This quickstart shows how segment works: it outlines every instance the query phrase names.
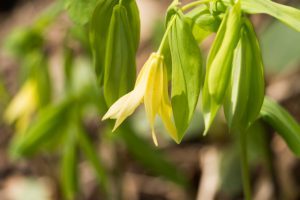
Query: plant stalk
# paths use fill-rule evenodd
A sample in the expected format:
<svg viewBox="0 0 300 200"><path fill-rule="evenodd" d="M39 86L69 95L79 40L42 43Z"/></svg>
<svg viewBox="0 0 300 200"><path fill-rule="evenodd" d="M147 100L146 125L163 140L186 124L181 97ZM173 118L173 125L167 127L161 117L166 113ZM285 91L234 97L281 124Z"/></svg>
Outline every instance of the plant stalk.
<svg viewBox="0 0 300 200"><path fill-rule="evenodd" d="M177 16L172 16L172 17L169 23L168 24L168 25L163 37L157 52L160 54L161 54L164 46L168 39L168 35L175 21L176 17Z"/></svg>
<svg viewBox="0 0 300 200"><path fill-rule="evenodd" d="M188 4L182 7L182 11L185 11L197 6L201 4L203 4L211 2L211 0L197 0L199 1L195 1Z"/></svg>
<svg viewBox="0 0 300 200"><path fill-rule="evenodd" d="M240 157L241 165L242 179L243 183L244 199L247 200L251 200L251 191L250 180L248 163L247 144L247 135L245 131L243 131L238 133L239 141Z"/></svg>

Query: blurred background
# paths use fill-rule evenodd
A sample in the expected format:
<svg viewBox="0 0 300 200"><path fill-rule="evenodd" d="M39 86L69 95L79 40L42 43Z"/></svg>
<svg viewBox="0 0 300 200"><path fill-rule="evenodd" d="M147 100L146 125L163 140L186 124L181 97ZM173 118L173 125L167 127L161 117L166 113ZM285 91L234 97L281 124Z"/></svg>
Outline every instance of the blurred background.
<svg viewBox="0 0 300 200"><path fill-rule="evenodd" d="M189 199L208 200L213 199L228 200L243 199L239 155L234 135L229 133L221 111L208 135L203 137L203 120L198 106L192 123L182 143L178 145L169 139L158 120L159 147L155 147L150 137L150 129L143 109L139 109L115 134L110 132L111 124L101 122L101 116L107 110L93 70L87 28L73 22L70 18L73 12L67 13L61 1L47 0L1 0L0 5L0 168L0 200L50 200L73 199L87 200L108 199L143 200L182 200ZM262 200L281 199L292 200L300 199L300 160L293 155L284 142L271 128L261 122L257 122L249 131L248 136L251 180L253 199ZM300 120L300 37L299 33L265 15L254 15L252 19L260 40L266 72L267 94L284 106L299 122ZM141 40L137 58L137 67L141 67L151 52L157 49L164 32L164 14L170 2L166 0L137 0L141 18ZM201 46L205 56L214 37L209 37ZM282 0L277 2L300 7L299 1Z"/></svg>

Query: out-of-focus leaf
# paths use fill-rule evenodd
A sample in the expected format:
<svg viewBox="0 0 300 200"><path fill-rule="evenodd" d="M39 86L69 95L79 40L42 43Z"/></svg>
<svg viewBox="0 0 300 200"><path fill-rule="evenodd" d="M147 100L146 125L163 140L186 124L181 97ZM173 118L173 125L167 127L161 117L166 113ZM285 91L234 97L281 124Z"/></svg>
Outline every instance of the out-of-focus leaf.
<svg viewBox="0 0 300 200"><path fill-rule="evenodd" d="M137 160L139 162L146 168L157 175L161 176L183 187L186 187L188 182L186 178L176 167L176 166L168 161L167 160L160 151L156 149L151 146L145 141L134 133L134 131L129 124L125 123L122 125L122 129L118 129L118 135L122 138L126 145L126 146L131 153Z"/></svg>
<svg viewBox="0 0 300 200"><path fill-rule="evenodd" d="M32 50L41 49L41 48L44 43L44 39L41 32L31 28L24 28L13 31L13 33L8 36L4 42L4 48L10 53L19 58L24 57L24 52L28 53L32 51Z"/></svg>
<svg viewBox="0 0 300 200"><path fill-rule="evenodd" d="M279 135L281 135L291 150L298 156L300 156L300 126L298 122L283 108L275 102L272 100L266 97L263 104L262 108L261 113L260 113L263 120L265 121L276 130Z"/></svg>
<svg viewBox="0 0 300 200"><path fill-rule="evenodd" d="M242 0L241 3L242 9L244 12L252 14L263 13L270 15L276 18L287 25L294 29L298 31L300 31L300 10L296 9L296 8L284 5L268 0ZM227 4L231 4L231 0L224 0Z"/></svg>
<svg viewBox="0 0 300 200"><path fill-rule="evenodd" d="M80 128L79 127L78 134L79 144L85 156L93 168L95 172L97 180L98 180L99 184L101 184L103 189L106 191L107 190L108 182L106 174L106 171L103 165L102 164L97 152L89 138L87 137L85 132Z"/></svg>
<svg viewBox="0 0 300 200"><path fill-rule="evenodd" d="M262 33L261 38L262 53L263 55L265 65L269 71L277 71L288 70L291 64L300 62L300 45L296 41L300 41L300 33L292 29L286 28L286 26L278 21L275 21L269 25L266 30Z"/></svg>
<svg viewBox="0 0 300 200"><path fill-rule="evenodd" d="M67 114L67 110L72 104L73 98L68 98L56 105L50 105L41 110L36 119L28 129L28 130L20 135L16 135L10 148L12 156L17 158L21 156L29 156L35 153L39 149L47 142L52 139L55 135L60 133L60 128L62 128Z"/></svg>
<svg viewBox="0 0 300 200"><path fill-rule="evenodd" d="M121 5L116 5L113 10L107 41L105 60L104 81L104 95L107 105L112 105L115 101L128 92L133 88L135 80L136 70L134 42L131 32L130 27L130 22L128 16L127 11L125 7Z"/></svg>
<svg viewBox="0 0 300 200"><path fill-rule="evenodd" d="M179 137L180 141L184 135L187 128L191 120L195 110L197 103L200 91L202 80L202 76L203 68L202 70L203 63L200 50L196 41L193 36L191 28L186 18L180 13L178 13L173 16L175 21L171 29L169 36L169 43L171 52L172 62L172 104L174 116L175 123Z"/></svg>
<svg viewBox="0 0 300 200"><path fill-rule="evenodd" d="M78 189L78 182L77 178L78 168L77 152L76 139L76 129L75 125L70 122L69 121L70 125L68 127L68 135L64 143L64 150L62 156L61 177L62 185L66 199L70 200L74 199L77 193Z"/></svg>
<svg viewBox="0 0 300 200"><path fill-rule="evenodd" d="M64 0L65 4L65 8L66 8L71 19L75 22L81 25L83 25L87 23L89 21L91 14L94 10L98 2L98 0L91 0L87 1L81 0ZM108 1L112 1L110 0L105 0Z"/></svg>

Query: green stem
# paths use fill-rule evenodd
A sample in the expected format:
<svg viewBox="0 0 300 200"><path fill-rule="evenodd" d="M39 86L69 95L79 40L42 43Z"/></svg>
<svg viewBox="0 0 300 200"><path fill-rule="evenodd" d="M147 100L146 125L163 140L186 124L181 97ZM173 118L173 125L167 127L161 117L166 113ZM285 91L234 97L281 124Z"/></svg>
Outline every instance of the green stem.
<svg viewBox="0 0 300 200"><path fill-rule="evenodd" d="M123 1L124 0L119 0L119 5L122 5Z"/></svg>
<svg viewBox="0 0 300 200"><path fill-rule="evenodd" d="M161 54L164 46L167 41L169 32L170 32L171 28L173 25L175 21L176 17L175 15L173 16L172 17L169 23L168 24L168 25L163 37L157 52L160 54Z"/></svg>
<svg viewBox="0 0 300 200"><path fill-rule="evenodd" d="M199 1L195 1L188 4L182 7L182 11L185 11L197 6L201 4L203 4L211 2L213 0L197 0Z"/></svg>
<svg viewBox="0 0 300 200"><path fill-rule="evenodd" d="M241 169L242 173L243 187L245 200L251 200L251 190L250 181L248 164L247 145L247 137L246 132L239 132L239 139L240 151Z"/></svg>

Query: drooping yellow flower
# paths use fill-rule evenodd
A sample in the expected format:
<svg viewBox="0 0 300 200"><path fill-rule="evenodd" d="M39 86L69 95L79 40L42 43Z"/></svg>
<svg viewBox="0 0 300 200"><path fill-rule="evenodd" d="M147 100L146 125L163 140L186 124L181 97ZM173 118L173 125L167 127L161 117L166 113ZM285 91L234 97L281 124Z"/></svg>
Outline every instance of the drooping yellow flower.
<svg viewBox="0 0 300 200"><path fill-rule="evenodd" d="M137 78L134 89L130 92L122 97L113 104L104 116L102 120L110 118L112 119L116 119L115 125L113 131L130 115L131 115L140 104L144 102L147 117L151 126L152 136L155 145L158 145L155 133L154 126L155 118L157 114L161 117L164 124L171 137L178 143L178 138L177 134L176 129L172 120L172 110L170 100L168 94L168 83L167 72L163 56L157 53L152 53L148 60L144 65Z"/></svg>
<svg viewBox="0 0 300 200"><path fill-rule="evenodd" d="M5 111L4 115L4 119L9 123L12 123L16 121L16 127L18 131L21 131L27 128L28 123L29 125L30 118L34 111L36 110L38 103L37 85L36 81L32 80L29 80L25 82L25 83L21 88L20 90L12 100Z"/></svg>

